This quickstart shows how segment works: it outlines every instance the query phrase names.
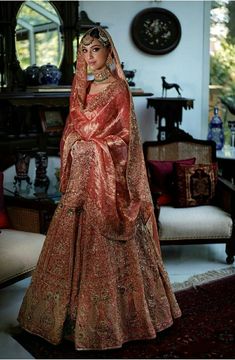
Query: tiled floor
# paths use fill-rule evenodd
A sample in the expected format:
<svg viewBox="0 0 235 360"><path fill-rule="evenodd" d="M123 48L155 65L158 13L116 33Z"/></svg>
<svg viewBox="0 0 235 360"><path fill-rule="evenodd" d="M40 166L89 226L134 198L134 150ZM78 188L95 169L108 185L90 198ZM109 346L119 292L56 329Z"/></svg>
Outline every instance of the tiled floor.
<svg viewBox="0 0 235 360"><path fill-rule="evenodd" d="M220 244L216 245L198 245L176 246L166 246L162 248L162 254L166 268L169 274L172 283L184 282L191 276L207 272L207 271L224 269L229 267L226 263L225 246ZM11 336L11 329L17 325L16 319L23 296L29 283L29 278L1 290L0 291L0 359L29 359L33 357L23 349Z"/></svg>

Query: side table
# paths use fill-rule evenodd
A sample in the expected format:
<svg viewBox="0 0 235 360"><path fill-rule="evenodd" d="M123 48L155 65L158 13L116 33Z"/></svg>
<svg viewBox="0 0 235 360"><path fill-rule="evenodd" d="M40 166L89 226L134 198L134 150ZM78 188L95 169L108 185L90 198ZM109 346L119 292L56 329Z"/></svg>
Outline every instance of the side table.
<svg viewBox="0 0 235 360"><path fill-rule="evenodd" d="M235 184L235 147L225 145L222 150L217 150L216 153L217 160L220 174L226 179L230 181L234 184Z"/></svg>
<svg viewBox="0 0 235 360"><path fill-rule="evenodd" d="M194 104L194 99L190 99L181 97L174 98L158 97L151 98L147 98L147 108L150 106L155 109L155 123L157 124L158 132L158 141L166 140L169 136L172 130L179 127L182 122L182 114L183 108L186 110L193 108Z"/></svg>

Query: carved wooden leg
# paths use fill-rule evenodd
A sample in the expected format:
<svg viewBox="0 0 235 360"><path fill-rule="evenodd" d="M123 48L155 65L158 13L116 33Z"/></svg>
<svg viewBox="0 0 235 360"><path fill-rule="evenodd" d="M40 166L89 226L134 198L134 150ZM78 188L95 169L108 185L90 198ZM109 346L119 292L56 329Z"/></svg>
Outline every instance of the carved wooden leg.
<svg viewBox="0 0 235 360"><path fill-rule="evenodd" d="M226 252L227 256L226 260L227 264L233 264L234 260L235 250L235 235L234 237L235 232L233 228L233 233L231 238L227 241L226 246Z"/></svg>

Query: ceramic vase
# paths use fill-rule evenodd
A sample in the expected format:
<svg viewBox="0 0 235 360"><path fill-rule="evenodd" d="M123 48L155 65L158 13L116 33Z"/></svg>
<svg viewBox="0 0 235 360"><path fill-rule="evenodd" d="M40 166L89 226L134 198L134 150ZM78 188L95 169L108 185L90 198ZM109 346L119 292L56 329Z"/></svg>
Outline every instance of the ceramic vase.
<svg viewBox="0 0 235 360"><path fill-rule="evenodd" d="M223 148L224 144L224 134L223 123L218 113L218 107L214 107L214 114L211 119L210 124L209 122L208 140L213 140L216 144L216 148L217 150L221 150Z"/></svg>
<svg viewBox="0 0 235 360"><path fill-rule="evenodd" d="M44 65L40 67L39 74L39 84L44 85L58 85L62 74L61 73L59 69L56 66L49 63L46 65Z"/></svg>

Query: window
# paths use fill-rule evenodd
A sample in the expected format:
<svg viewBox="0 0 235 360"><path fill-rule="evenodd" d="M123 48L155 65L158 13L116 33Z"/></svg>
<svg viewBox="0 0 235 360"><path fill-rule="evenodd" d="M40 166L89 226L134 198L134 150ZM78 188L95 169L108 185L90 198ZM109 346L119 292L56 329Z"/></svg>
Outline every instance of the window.
<svg viewBox="0 0 235 360"><path fill-rule="evenodd" d="M235 1L224 0L222 1L211 1L210 46L210 116L212 118L214 106L218 106L220 115L224 123L225 137L225 144L231 145L231 134L230 132L231 122L235 121Z"/></svg>

